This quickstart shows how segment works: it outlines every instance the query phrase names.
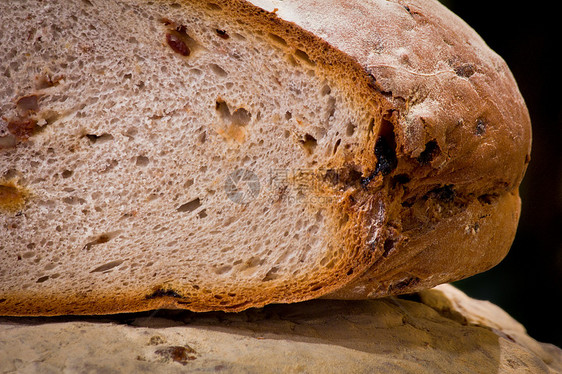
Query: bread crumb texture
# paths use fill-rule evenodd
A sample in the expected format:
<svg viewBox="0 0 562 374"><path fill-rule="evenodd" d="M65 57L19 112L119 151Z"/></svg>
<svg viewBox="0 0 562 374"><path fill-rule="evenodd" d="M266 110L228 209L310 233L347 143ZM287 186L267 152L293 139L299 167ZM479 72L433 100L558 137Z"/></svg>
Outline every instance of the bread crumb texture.
<svg viewBox="0 0 562 374"><path fill-rule="evenodd" d="M287 303L322 297L350 299L406 293L476 274L497 264L507 253L518 223L520 204L517 190L529 161L531 129L527 110L508 67L474 31L436 1L202 1L64 1L9 0L0 16L0 215L0 315L103 314L165 308L236 311L272 303ZM190 352L164 351L189 361Z"/></svg>

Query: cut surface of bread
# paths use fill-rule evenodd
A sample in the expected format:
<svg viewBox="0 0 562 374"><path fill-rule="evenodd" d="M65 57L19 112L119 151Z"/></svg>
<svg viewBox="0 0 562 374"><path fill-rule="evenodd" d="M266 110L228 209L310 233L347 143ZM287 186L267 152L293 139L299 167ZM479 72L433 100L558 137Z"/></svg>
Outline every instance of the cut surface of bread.
<svg viewBox="0 0 562 374"><path fill-rule="evenodd" d="M519 212L518 187L527 165L530 146L530 124L524 103L506 66L468 26L435 2L374 1L370 2L266 1L189 1L87 0L43 2L7 1L0 17L0 267L0 315L93 314L127 312L161 308L187 308L195 311L231 310L324 297L361 298L408 292L465 277L492 267L506 255L516 229Z"/></svg>

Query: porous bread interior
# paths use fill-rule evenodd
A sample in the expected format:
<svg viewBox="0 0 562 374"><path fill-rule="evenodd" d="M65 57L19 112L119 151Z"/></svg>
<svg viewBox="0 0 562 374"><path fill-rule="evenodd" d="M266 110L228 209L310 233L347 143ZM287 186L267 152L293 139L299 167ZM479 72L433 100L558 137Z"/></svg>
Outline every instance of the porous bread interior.
<svg viewBox="0 0 562 374"><path fill-rule="evenodd" d="M295 49L284 39L237 22L236 15L223 16L218 5L203 7L191 3L149 2L141 6L135 1L9 1L10 17L0 17L0 35L3 47L0 52L0 140L0 180L27 190L25 210L0 212L0 292L69 295L109 292L117 298L139 292L178 292L184 298L207 293L215 298L218 307L245 299L244 290L266 289L284 282L311 284L319 274L329 273L333 255L342 258L342 248L333 248L327 205L321 198L311 201L307 192L313 179L305 174L358 140L357 129L366 127L371 120L362 108L353 107L347 94L325 76L303 50ZM18 116L18 98L37 94L37 132L13 148L7 122ZM260 194L241 205L228 198L225 183L238 168L254 172L259 180ZM189 47L189 56L180 55L167 41L166 34L177 35ZM290 177L298 174L306 176L300 184Z"/></svg>

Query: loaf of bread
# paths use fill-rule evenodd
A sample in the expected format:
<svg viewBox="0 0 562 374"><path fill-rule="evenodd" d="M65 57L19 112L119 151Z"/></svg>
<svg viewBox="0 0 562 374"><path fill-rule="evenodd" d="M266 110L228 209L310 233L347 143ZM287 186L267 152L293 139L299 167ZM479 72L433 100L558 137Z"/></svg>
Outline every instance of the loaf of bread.
<svg viewBox="0 0 562 374"><path fill-rule="evenodd" d="M527 109L508 67L471 28L435 0L222 0L64 0L6 0L0 18L0 315L102 314L165 308L237 311L270 303L287 303L321 297L351 299L406 293L474 275L496 265L506 254L514 237L520 210L518 188L530 158L531 129Z"/></svg>

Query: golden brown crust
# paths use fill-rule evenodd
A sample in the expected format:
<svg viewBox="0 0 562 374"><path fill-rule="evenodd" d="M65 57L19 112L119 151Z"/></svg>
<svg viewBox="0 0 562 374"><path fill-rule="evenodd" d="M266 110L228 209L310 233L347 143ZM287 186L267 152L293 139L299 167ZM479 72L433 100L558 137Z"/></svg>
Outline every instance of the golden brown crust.
<svg viewBox="0 0 562 374"><path fill-rule="evenodd" d="M171 282L122 295L99 292L63 296L28 293L0 296L0 313L6 315L96 314L138 311L161 308L184 308L196 311L219 310L237 311L274 302L295 302L326 295L337 298L361 298L408 292L465 277L487 269L501 260L509 248L515 232L520 207L517 189L524 173L530 149L530 124L528 114L515 82L505 63L486 46L476 33L435 1L290 1L276 2L232 0L221 2L222 11L256 28L283 38L288 44L305 52L318 71L349 89L349 98L372 113L372 126L361 129L362 139L356 148L320 166L340 171L337 183L326 182L323 188L333 196L335 203L330 208L334 236L325 240L332 244L334 263L330 269L317 270L313 279L304 277L255 289L238 289L237 296L224 301L215 297L223 291L205 293Z"/></svg>

